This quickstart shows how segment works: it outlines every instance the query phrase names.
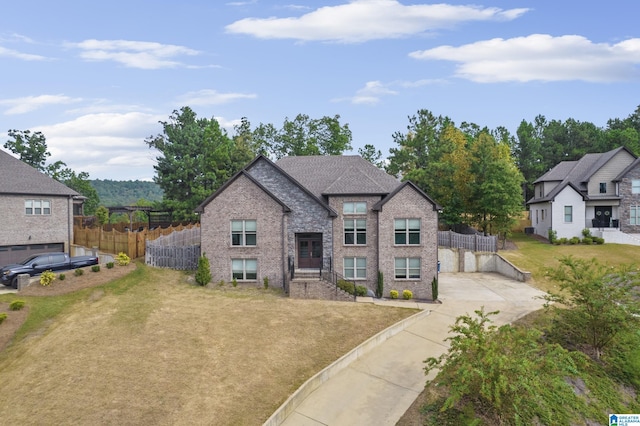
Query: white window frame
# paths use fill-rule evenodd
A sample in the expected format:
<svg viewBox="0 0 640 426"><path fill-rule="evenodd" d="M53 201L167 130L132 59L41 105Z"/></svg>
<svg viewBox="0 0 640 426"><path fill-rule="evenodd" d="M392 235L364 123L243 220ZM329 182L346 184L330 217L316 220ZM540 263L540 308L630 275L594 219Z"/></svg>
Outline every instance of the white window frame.
<svg viewBox="0 0 640 426"><path fill-rule="evenodd" d="M44 199L26 199L25 202L25 215L30 216L47 216L51 215L51 201Z"/></svg>
<svg viewBox="0 0 640 426"><path fill-rule="evenodd" d="M343 241L344 245L353 245L364 246L368 243L366 242L367 238L367 228L366 219L344 219L343 229L344 235ZM352 242L347 242L347 238L348 234L352 236ZM362 241L359 237L363 237Z"/></svg>
<svg viewBox="0 0 640 426"><path fill-rule="evenodd" d="M365 257L345 257L343 260L343 273L344 277L348 279L359 280L366 280L367 258Z"/></svg>
<svg viewBox="0 0 640 426"><path fill-rule="evenodd" d="M640 179L632 179L631 184L632 194L640 194Z"/></svg>
<svg viewBox="0 0 640 426"><path fill-rule="evenodd" d="M638 205L634 205L630 206L630 215L629 224L632 225L640 225L640 206Z"/></svg>
<svg viewBox="0 0 640 426"><path fill-rule="evenodd" d="M405 258L399 257L394 258L394 279L399 280L415 280L421 278L421 257L409 257Z"/></svg>
<svg viewBox="0 0 640 426"><path fill-rule="evenodd" d="M366 214L367 212L367 203L365 202L344 202L343 205L343 214Z"/></svg>
<svg viewBox="0 0 640 426"><path fill-rule="evenodd" d="M571 205L565 205L564 208L564 223L573 223L573 206Z"/></svg>
<svg viewBox="0 0 640 426"><path fill-rule="evenodd" d="M238 281L257 281L257 259L241 259L235 258L231 260L231 273L232 279L234 278ZM238 265L242 265L239 268ZM241 274L238 276L236 275Z"/></svg>
<svg viewBox="0 0 640 426"><path fill-rule="evenodd" d="M257 222L254 218L249 220L232 220L230 225L231 229L231 246L236 247L253 247L257 246ZM239 244L234 244L234 236L239 236ZM253 237L253 244L247 243L247 237ZM250 229L248 230L247 224L253 223L253 230ZM234 227L234 224L240 224L240 227Z"/></svg>
<svg viewBox="0 0 640 426"><path fill-rule="evenodd" d="M421 241L421 219L417 218L399 218L394 220L394 245L411 245L415 246L420 245ZM411 235L416 236L417 234L418 242L411 242ZM417 233L415 228L411 228L410 225L413 221L414 226L417 221ZM398 236L404 236L404 243L398 241ZM403 222L404 229L398 228L398 224Z"/></svg>

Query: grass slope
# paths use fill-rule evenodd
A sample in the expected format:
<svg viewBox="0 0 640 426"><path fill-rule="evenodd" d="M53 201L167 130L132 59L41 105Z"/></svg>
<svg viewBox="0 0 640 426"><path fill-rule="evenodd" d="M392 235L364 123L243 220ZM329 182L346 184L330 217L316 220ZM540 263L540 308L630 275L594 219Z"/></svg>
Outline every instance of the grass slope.
<svg viewBox="0 0 640 426"><path fill-rule="evenodd" d="M114 282L59 296L46 297L25 296L30 314L15 341L0 354L0 382L4 391L0 403L0 414L3 424L151 424L157 425L202 424L262 424L287 397L312 375L372 335L415 312L407 309L380 307L364 304L289 299L276 290L225 287L205 288L189 284L184 273L139 265L134 272ZM48 306L48 314L39 314ZM0 301L14 297L0 296Z"/></svg>

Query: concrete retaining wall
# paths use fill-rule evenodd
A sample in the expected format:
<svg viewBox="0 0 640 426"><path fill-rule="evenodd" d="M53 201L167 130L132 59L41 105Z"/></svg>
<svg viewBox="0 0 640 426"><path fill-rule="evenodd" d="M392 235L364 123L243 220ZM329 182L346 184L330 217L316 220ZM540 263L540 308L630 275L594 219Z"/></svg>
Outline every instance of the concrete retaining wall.
<svg viewBox="0 0 640 426"><path fill-rule="evenodd" d="M440 264L440 272L496 272L509 278L523 282L528 281L531 277L531 273L519 270L516 266L512 264L497 253L483 252L474 252L463 249L458 249L438 248L438 257Z"/></svg>

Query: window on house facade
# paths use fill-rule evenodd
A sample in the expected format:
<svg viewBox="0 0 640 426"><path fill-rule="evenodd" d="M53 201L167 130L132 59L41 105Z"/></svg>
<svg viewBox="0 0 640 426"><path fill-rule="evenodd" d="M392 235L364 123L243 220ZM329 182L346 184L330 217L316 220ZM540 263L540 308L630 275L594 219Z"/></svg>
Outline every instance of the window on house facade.
<svg viewBox="0 0 640 426"><path fill-rule="evenodd" d="M541 219L544 223L545 217L545 210L541 210Z"/></svg>
<svg viewBox="0 0 640 426"><path fill-rule="evenodd" d="M242 281L249 281L257 279L257 259L232 259L232 278Z"/></svg>
<svg viewBox="0 0 640 426"><path fill-rule="evenodd" d="M344 202L343 205L343 214L366 214L367 210L366 202Z"/></svg>
<svg viewBox="0 0 640 426"><path fill-rule="evenodd" d="M344 245L366 245L366 219L344 219Z"/></svg>
<svg viewBox="0 0 640 426"><path fill-rule="evenodd" d="M256 235L257 227L256 220L231 220L231 238L233 246L255 246L257 241Z"/></svg>
<svg viewBox="0 0 640 426"><path fill-rule="evenodd" d="M600 183L599 184L599 193L606 193L607 191L607 186L606 182L602 182Z"/></svg>
<svg viewBox="0 0 640 426"><path fill-rule="evenodd" d="M420 258L395 258L395 279L419 279L421 274L420 263L421 263Z"/></svg>
<svg viewBox="0 0 640 426"><path fill-rule="evenodd" d="M37 200L34 199L30 200L25 200L25 215L51 215L51 202L48 200Z"/></svg>
<svg viewBox="0 0 640 426"><path fill-rule="evenodd" d="M640 225L640 206L630 206L630 220L629 224L632 225Z"/></svg>
<svg viewBox="0 0 640 426"><path fill-rule="evenodd" d="M366 279L366 269L367 263L366 258L352 257L344 258L344 277L351 279Z"/></svg>
<svg viewBox="0 0 640 426"><path fill-rule="evenodd" d="M420 244L420 234L421 224L420 219L394 219L394 243L397 245L409 245Z"/></svg>
<svg viewBox="0 0 640 426"><path fill-rule="evenodd" d="M632 192L633 194L637 194L640 193L640 179L633 179L632 182Z"/></svg>
<svg viewBox="0 0 640 426"><path fill-rule="evenodd" d="M572 206L564 206L564 222L567 223L572 223L573 214L572 210Z"/></svg>
<svg viewBox="0 0 640 426"><path fill-rule="evenodd" d="M539 197L543 197L543 187L541 184L539 187Z"/></svg>

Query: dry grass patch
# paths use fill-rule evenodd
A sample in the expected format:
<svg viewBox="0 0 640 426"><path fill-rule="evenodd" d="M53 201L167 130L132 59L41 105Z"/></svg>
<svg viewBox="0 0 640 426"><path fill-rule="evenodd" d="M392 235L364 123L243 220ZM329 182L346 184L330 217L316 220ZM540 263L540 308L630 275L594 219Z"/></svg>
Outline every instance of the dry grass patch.
<svg viewBox="0 0 640 426"><path fill-rule="evenodd" d="M0 416L6 424L44 423L51 424L244 424L262 424L280 404L308 378L369 337L392 324L413 314L413 310L340 302L291 300L277 291L252 288L203 288L188 284L184 273L145 267L141 265L135 272L108 286L81 291L82 297L47 326L44 332L19 340L0 355L0 381L3 385L3 396L0 400Z"/></svg>

